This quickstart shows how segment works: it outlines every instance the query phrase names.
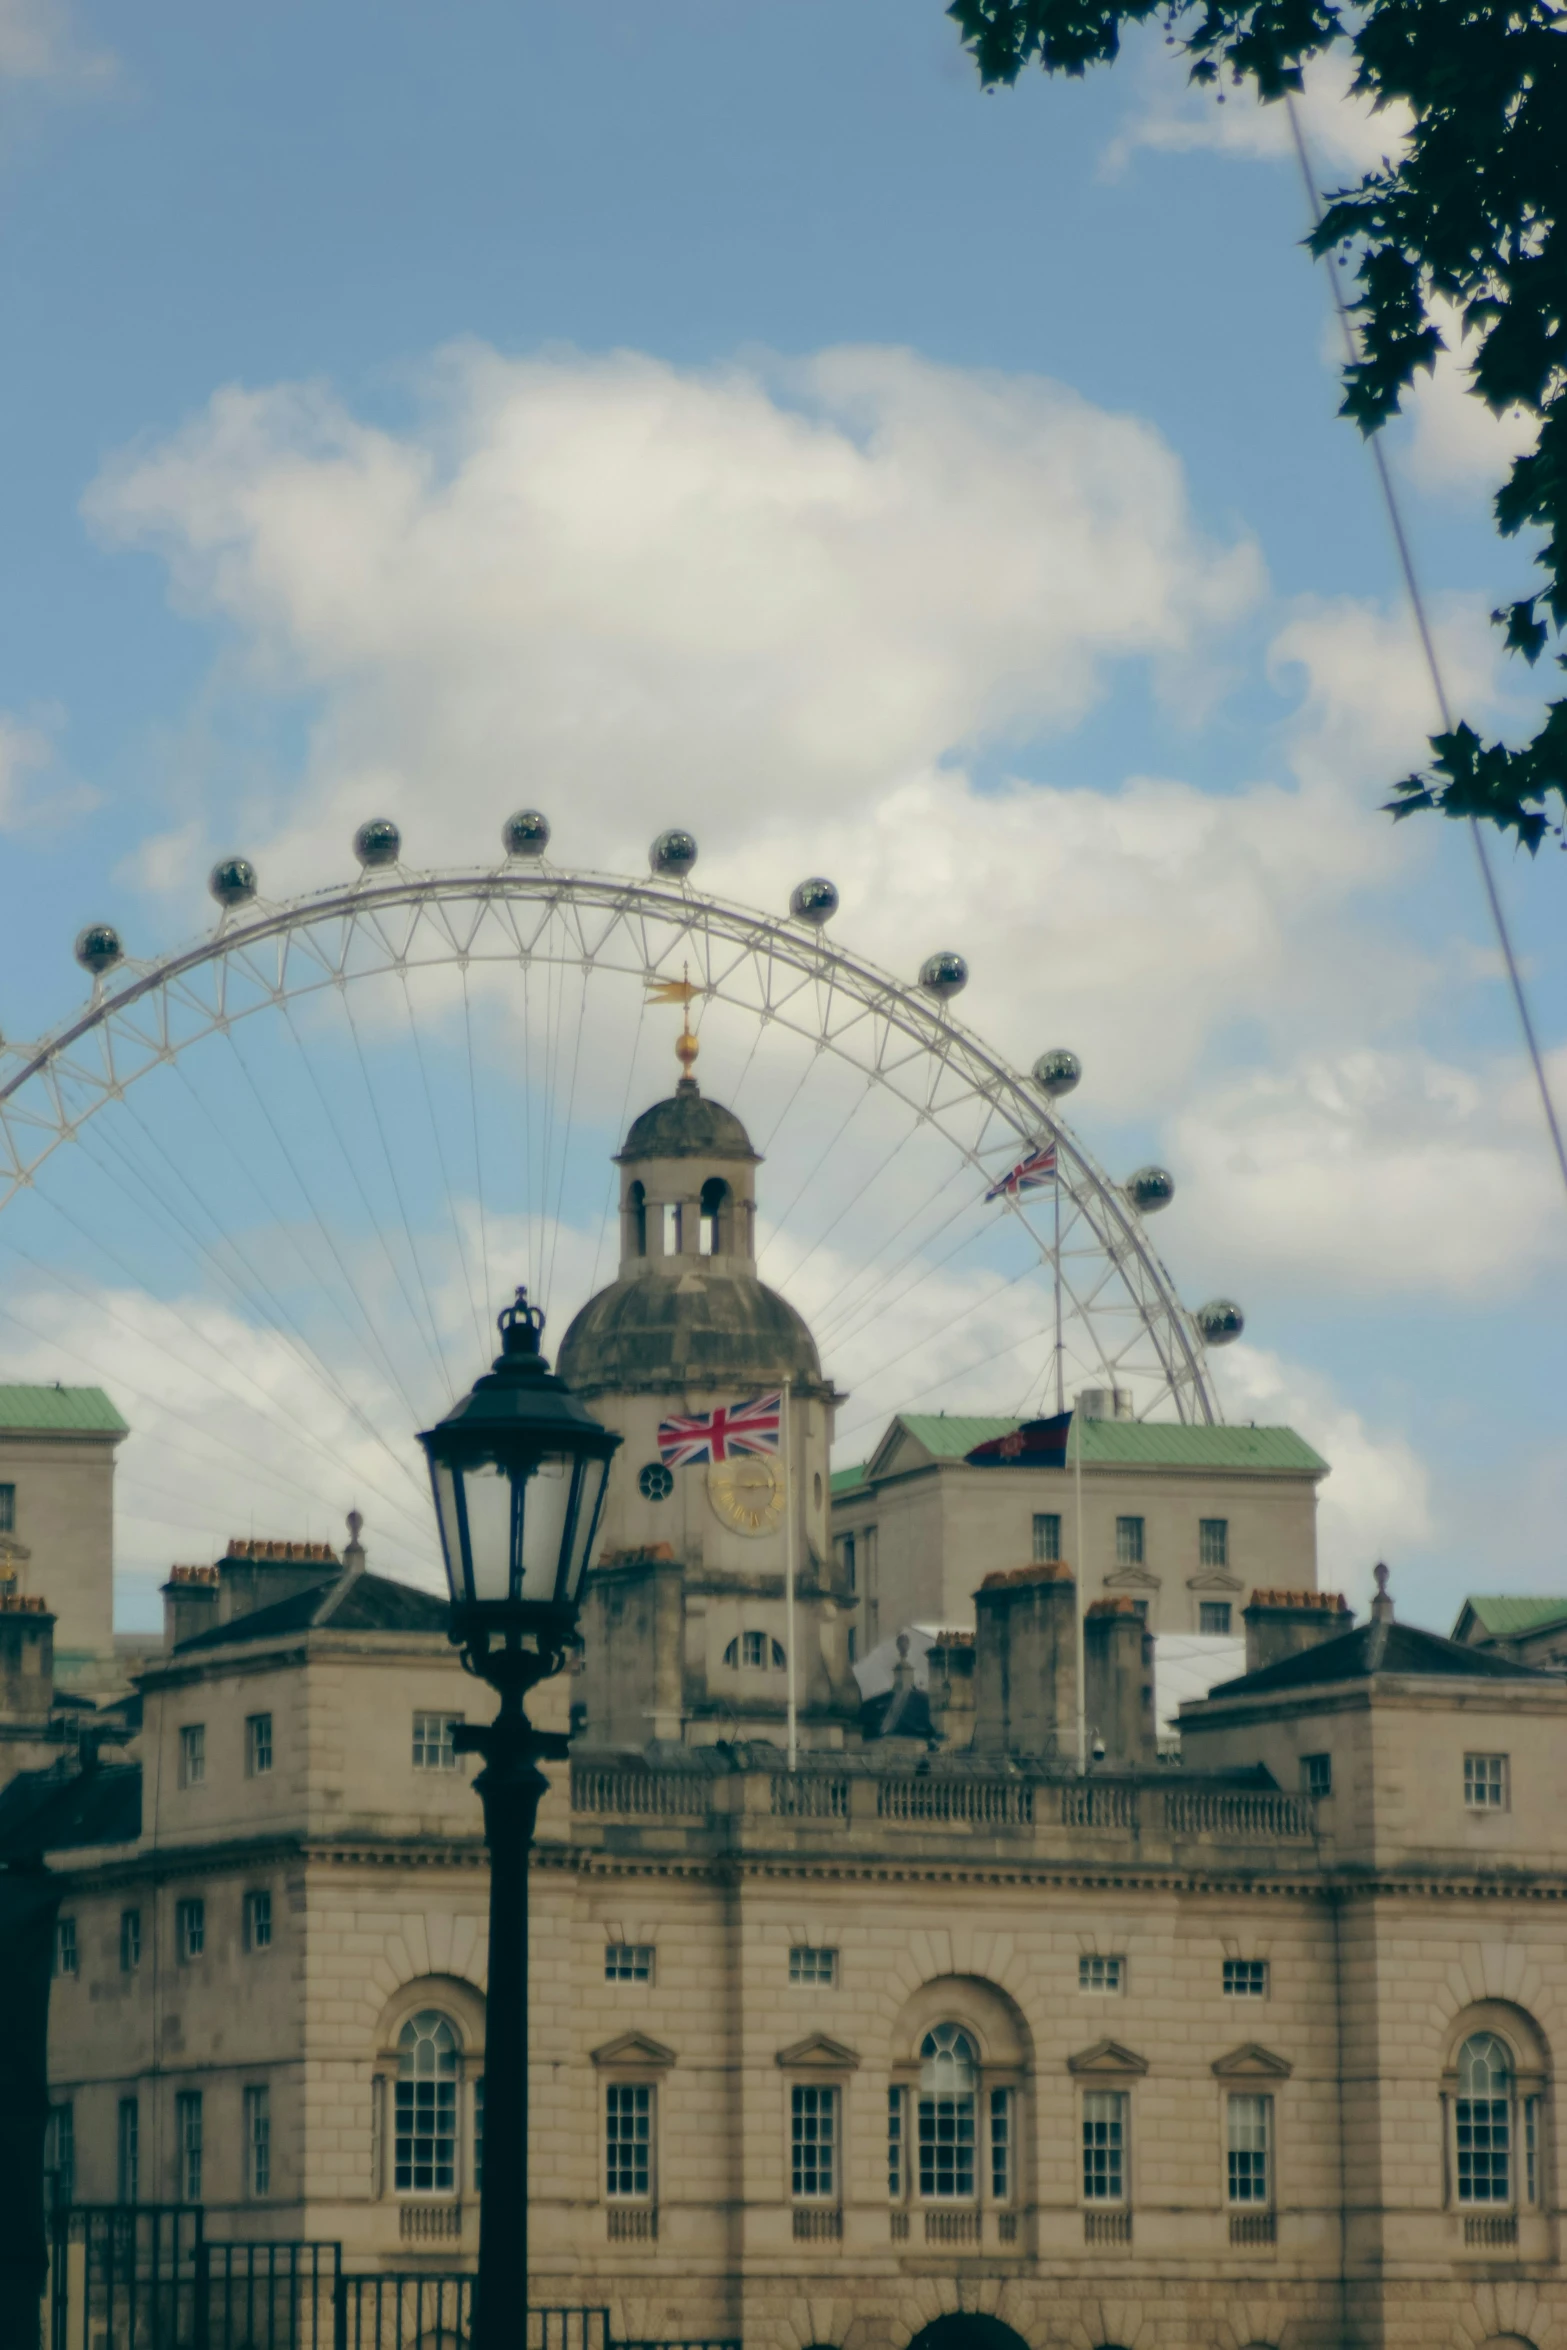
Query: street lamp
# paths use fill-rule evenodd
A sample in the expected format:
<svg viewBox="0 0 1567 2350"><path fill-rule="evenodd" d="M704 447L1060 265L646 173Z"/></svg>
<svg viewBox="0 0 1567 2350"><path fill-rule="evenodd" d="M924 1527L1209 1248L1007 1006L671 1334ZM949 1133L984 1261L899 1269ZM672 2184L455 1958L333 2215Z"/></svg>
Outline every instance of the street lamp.
<svg viewBox="0 0 1567 2350"><path fill-rule="evenodd" d="M449 1637L463 1652L465 1666L500 1691L501 1709L492 1723L457 1727L456 1745L485 1758L478 1780L490 1857L489 1981L486 2046L486 2106L474 2350L522 2350L527 2338L527 2077L528 1869L538 1804L548 1785L538 1763L567 1756L566 1736L536 1730L524 1711L527 1690L559 1669L574 1636L581 1586L598 1525L611 1459L621 1440L588 1413L539 1352L543 1316L522 1291L499 1318L503 1351L465 1399L420 1439L428 1458L451 1601Z"/></svg>

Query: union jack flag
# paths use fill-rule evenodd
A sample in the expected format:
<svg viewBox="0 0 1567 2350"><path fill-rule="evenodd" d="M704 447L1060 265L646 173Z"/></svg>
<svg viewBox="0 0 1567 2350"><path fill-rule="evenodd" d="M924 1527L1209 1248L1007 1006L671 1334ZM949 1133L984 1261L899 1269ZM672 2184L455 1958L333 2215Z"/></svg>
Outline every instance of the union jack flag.
<svg viewBox="0 0 1567 2350"><path fill-rule="evenodd" d="M774 1391L742 1403L715 1408L711 1413L673 1418L659 1425L657 1439L661 1460L668 1466L696 1465L705 1462L722 1463L735 1454L767 1454L779 1452L783 1391Z"/></svg>
<svg viewBox="0 0 1567 2350"><path fill-rule="evenodd" d="M1055 1180L1057 1172L1057 1156L1054 1142L1037 1149L1013 1167L985 1193L986 1205L1002 1197L1015 1197L1022 1192L1042 1188Z"/></svg>

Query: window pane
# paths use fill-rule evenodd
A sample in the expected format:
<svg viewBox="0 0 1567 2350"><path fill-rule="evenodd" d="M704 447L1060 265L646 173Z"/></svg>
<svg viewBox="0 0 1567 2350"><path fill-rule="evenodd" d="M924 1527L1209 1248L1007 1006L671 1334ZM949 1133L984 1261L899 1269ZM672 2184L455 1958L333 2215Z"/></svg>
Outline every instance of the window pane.
<svg viewBox="0 0 1567 2350"><path fill-rule="evenodd" d="M1201 1566L1223 1568L1228 1565L1228 1521L1223 1519L1201 1519L1199 1523L1199 1562Z"/></svg>
<svg viewBox="0 0 1567 2350"><path fill-rule="evenodd" d="M121 1912L120 1929L120 1967L123 1972L134 1972L139 1968L141 1959L141 1914L139 1909L129 1909Z"/></svg>
<svg viewBox="0 0 1567 2350"><path fill-rule="evenodd" d="M905 2091L896 2085L888 2090L888 2192L890 2200L901 2201L905 2191Z"/></svg>
<svg viewBox="0 0 1567 2350"><path fill-rule="evenodd" d="M605 1981L652 1981L654 1957L653 1947L648 1945L608 1944L605 1950Z"/></svg>
<svg viewBox="0 0 1567 2350"><path fill-rule="evenodd" d="M1088 2092L1083 2099L1083 2196L1087 2202L1121 2202L1125 2195L1124 2151L1127 2101L1123 2092Z"/></svg>
<svg viewBox="0 0 1567 2350"><path fill-rule="evenodd" d="M606 2193L611 2198L648 2200L651 2193L651 2151L652 2087L638 2084L610 2084L606 2091Z"/></svg>
<svg viewBox="0 0 1567 2350"><path fill-rule="evenodd" d="M1232 2205L1255 2205L1268 2203L1272 2099L1266 2096L1236 2095L1228 2099L1228 2199Z"/></svg>
<svg viewBox="0 0 1567 2350"><path fill-rule="evenodd" d="M811 1946L793 1946L789 1952L789 1978L792 1984L817 1987L832 1986L836 1977L837 1953L835 1949Z"/></svg>
<svg viewBox="0 0 1567 2350"><path fill-rule="evenodd" d="M453 2193L456 2181L457 2054L455 2033L447 2019L436 2011L423 2011L405 2024L399 2036L399 2073L395 2095L394 2186L399 2193Z"/></svg>
<svg viewBox="0 0 1567 2350"><path fill-rule="evenodd" d="M974 2097L970 2094L947 2096L921 2094L919 2102L919 2187L921 2196L928 2199L972 2199L974 2192Z"/></svg>
<svg viewBox="0 0 1567 2350"><path fill-rule="evenodd" d="M1118 1565L1142 1564L1144 1560L1144 1519L1140 1516L1119 1516L1116 1521L1116 1555Z"/></svg>
<svg viewBox="0 0 1567 2350"><path fill-rule="evenodd" d="M1199 1632L1208 1636L1227 1636L1231 1633L1232 1612L1230 1602L1201 1602L1199 1608Z"/></svg>
<svg viewBox="0 0 1567 2350"><path fill-rule="evenodd" d="M1467 2041L1460 2052L1455 2117L1458 2199L1465 2204L1507 2204L1511 2198L1511 2110L1512 2068L1506 2047L1494 2034L1481 2034Z"/></svg>
<svg viewBox="0 0 1567 2350"><path fill-rule="evenodd" d="M427 1770L455 1770L459 1764L454 1742L455 1728L465 1719L461 1713L422 1711L413 1715L412 1767Z"/></svg>
<svg viewBox="0 0 1567 2350"><path fill-rule="evenodd" d="M1012 2092L1006 2089L994 2089L989 2096L991 2185L992 2199L998 2203L1009 2203L1012 2193Z"/></svg>
<svg viewBox="0 0 1567 2350"><path fill-rule="evenodd" d="M139 2113L138 2100L133 2097L119 2100L117 2136L117 2199L122 2204L135 2204L139 2199Z"/></svg>
<svg viewBox="0 0 1567 2350"><path fill-rule="evenodd" d="M1480 1809L1504 1809L1507 1804L1507 1756L1498 1754L1466 1754L1464 1758L1464 1798L1466 1807Z"/></svg>
<svg viewBox="0 0 1567 2350"><path fill-rule="evenodd" d="M832 2087L796 2086L791 2089L791 2191L794 2198L829 2197L835 2193L836 2092Z"/></svg>
<svg viewBox="0 0 1567 2350"><path fill-rule="evenodd" d="M1036 1513L1033 1517L1033 1557L1036 1563L1058 1563L1061 1558L1061 1516L1056 1513Z"/></svg>
<svg viewBox="0 0 1567 2350"><path fill-rule="evenodd" d="M1084 1992L1104 1994L1119 1994L1123 1988L1124 1976L1124 1959L1114 1955L1084 1954L1079 1960L1079 1989Z"/></svg>
<svg viewBox="0 0 1567 2350"><path fill-rule="evenodd" d="M270 2124L269 2091L265 2086L247 2088L244 2093L246 2143L245 2147L247 2192L254 2198L263 2199L270 2195Z"/></svg>
<svg viewBox="0 0 1567 2350"><path fill-rule="evenodd" d="M198 2204L202 2199L202 2097L200 2092L180 2092L176 2098L176 2142L181 2201Z"/></svg>
<svg viewBox="0 0 1567 2350"><path fill-rule="evenodd" d="M1266 1998L1268 1987L1268 1962L1260 1959L1227 1959L1223 1963L1222 1987L1225 1996Z"/></svg>

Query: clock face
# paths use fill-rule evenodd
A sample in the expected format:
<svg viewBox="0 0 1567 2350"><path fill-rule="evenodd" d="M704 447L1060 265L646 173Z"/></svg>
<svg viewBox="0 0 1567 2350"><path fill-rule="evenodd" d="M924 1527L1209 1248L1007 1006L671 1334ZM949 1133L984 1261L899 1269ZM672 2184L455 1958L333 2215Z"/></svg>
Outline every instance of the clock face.
<svg viewBox="0 0 1567 2350"><path fill-rule="evenodd" d="M776 1464L764 1455L741 1456L723 1464L707 1467L707 1493L715 1514L728 1529L745 1536L759 1536L772 1530L783 1519L785 1498L783 1482Z"/></svg>

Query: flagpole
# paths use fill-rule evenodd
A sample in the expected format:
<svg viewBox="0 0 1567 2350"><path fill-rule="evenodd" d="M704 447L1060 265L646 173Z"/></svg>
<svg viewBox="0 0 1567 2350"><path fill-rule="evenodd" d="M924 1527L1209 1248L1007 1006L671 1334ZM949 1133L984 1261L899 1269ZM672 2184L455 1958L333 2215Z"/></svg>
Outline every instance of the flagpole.
<svg viewBox="0 0 1567 2350"><path fill-rule="evenodd" d="M1055 1330L1056 1412L1058 1416L1064 1411L1064 1371L1062 1293L1059 1138L1056 1139L1053 1178L1054 1212L1054 1300Z"/></svg>
<svg viewBox="0 0 1567 2350"><path fill-rule="evenodd" d="M1069 1438L1074 1450L1075 1573L1075 1627L1077 1763L1079 1775L1086 1776L1088 1767L1086 1702L1085 1581L1081 1468L1081 1405L1074 1405Z"/></svg>
<svg viewBox="0 0 1567 2350"><path fill-rule="evenodd" d="M795 1624L796 1553L795 1454L792 1380L785 1379L783 1391L785 1454L785 1480L787 1759L790 1773L796 1770L798 1757L797 1678Z"/></svg>

